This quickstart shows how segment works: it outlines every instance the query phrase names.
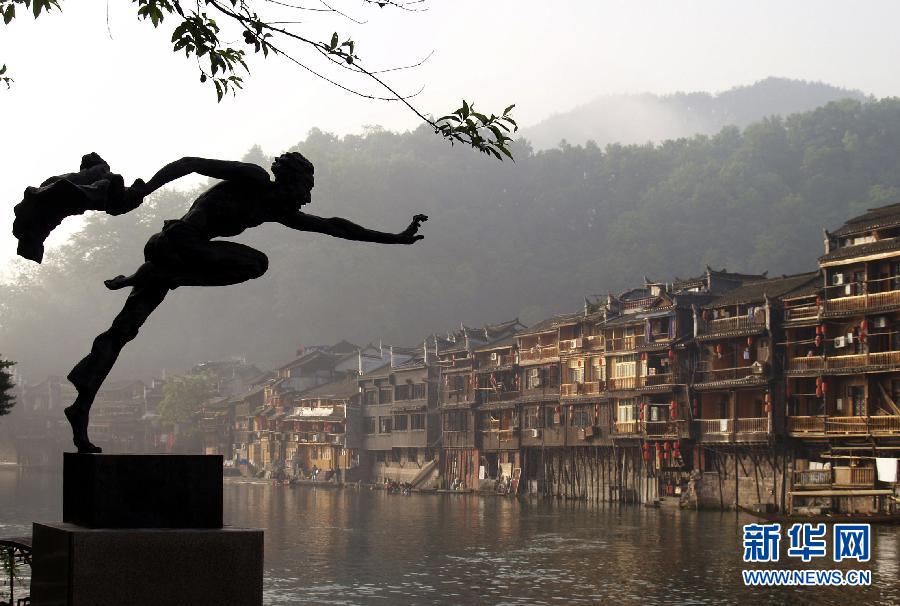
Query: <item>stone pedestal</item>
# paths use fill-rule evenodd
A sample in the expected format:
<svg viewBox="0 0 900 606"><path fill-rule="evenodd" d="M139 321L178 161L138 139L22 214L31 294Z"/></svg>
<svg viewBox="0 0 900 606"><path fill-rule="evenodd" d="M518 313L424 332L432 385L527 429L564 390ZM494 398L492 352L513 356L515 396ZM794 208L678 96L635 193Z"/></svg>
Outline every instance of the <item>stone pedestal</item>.
<svg viewBox="0 0 900 606"><path fill-rule="evenodd" d="M222 457L218 455L121 455L64 453L63 480L63 521L91 528L221 528L223 524L222 509L223 486L222 471Z"/></svg>
<svg viewBox="0 0 900 606"><path fill-rule="evenodd" d="M262 606L263 550L263 531L244 529L90 529L68 524L48 524L34 523L31 601L36 606L220 606L228 604L254 606Z"/></svg>
<svg viewBox="0 0 900 606"><path fill-rule="evenodd" d="M63 523L34 523L31 600L35 606L139 606L262 605L263 531L222 527L222 457L207 455L118 455L65 453L64 458Z"/></svg>

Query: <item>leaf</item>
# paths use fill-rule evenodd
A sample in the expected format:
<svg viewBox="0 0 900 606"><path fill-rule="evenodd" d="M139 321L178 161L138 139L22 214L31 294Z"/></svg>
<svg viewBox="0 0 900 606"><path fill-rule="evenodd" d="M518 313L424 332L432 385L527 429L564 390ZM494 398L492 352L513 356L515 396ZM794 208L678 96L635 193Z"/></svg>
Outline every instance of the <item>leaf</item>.
<svg viewBox="0 0 900 606"><path fill-rule="evenodd" d="M15 5L10 4L6 9L3 15L4 21L5 24L9 24L15 16Z"/></svg>
<svg viewBox="0 0 900 606"><path fill-rule="evenodd" d="M512 104L505 108L503 112L504 116L510 112L511 110L515 108L515 104Z"/></svg>
<svg viewBox="0 0 900 606"><path fill-rule="evenodd" d="M337 34L335 31L332 36L330 44L330 48L333 49L337 47L339 39Z"/></svg>

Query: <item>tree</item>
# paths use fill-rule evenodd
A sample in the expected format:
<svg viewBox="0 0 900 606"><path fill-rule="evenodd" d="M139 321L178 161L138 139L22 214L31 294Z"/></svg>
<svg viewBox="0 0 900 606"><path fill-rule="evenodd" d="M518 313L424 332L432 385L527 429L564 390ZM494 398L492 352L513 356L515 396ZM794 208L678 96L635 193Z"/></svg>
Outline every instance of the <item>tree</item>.
<svg viewBox="0 0 900 606"><path fill-rule="evenodd" d="M158 407L161 420L172 424L186 423L215 392L216 377L208 373L179 376L174 376L167 380L164 390L164 396Z"/></svg>
<svg viewBox="0 0 900 606"><path fill-rule="evenodd" d="M0 416L9 414L15 403L15 397L10 393L14 386L12 375L8 370L16 363L0 358Z"/></svg>
<svg viewBox="0 0 900 606"><path fill-rule="evenodd" d="M170 35L174 53L184 51L186 58L195 58L200 82L214 87L219 103L228 92L235 94L243 85L243 73L249 73L250 55L276 56L295 65L302 70L347 92L368 99L401 103L450 143L460 142L501 160L512 157L509 147L511 135L518 127L511 114L515 105L509 105L502 113L489 115L476 111L474 103L464 100L457 110L435 119L412 104L417 93L403 94L391 85L383 74L422 65L427 58L410 65L381 69L369 68L357 52L357 44L352 38L333 32L326 40L318 40L301 28L305 23L299 16L320 13L336 14L355 24L365 23L323 0L320 7L313 8L275 0L206 0L182 4L182 0L131 0L137 7L136 16L158 28L169 18L176 23ZM54 9L61 10L61 0L0 0L0 14L7 25L17 16L16 7L28 8L35 18ZM414 12L424 10L425 0L361 0L364 9L390 9ZM344 77L361 79L374 89L361 88L343 78L328 75L325 69L337 69ZM13 80L3 63L0 67L0 82L10 86ZM265 17L256 9L265 4ZM243 44L230 42L241 39Z"/></svg>

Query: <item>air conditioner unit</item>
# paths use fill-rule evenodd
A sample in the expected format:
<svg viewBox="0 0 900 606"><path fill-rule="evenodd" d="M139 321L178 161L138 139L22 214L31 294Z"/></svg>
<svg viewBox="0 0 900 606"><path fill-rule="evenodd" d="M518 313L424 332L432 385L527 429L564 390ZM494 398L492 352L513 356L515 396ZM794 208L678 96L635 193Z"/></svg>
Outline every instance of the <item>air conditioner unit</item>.
<svg viewBox="0 0 900 606"><path fill-rule="evenodd" d="M844 275L840 273L837 273L833 275L833 284L836 285L843 285L844 283Z"/></svg>
<svg viewBox="0 0 900 606"><path fill-rule="evenodd" d="M887 318L884 316L880 316L873 319L873 326L876 328L886 328L887 324Z"/></svg>
<svg viewBox="0 0 900 606"><path fill-rule="evenodd" d="M846 346L846 338L843 336L839 336L834 339L834 347L837 348L842 348Z"/></svg>
<svg viewBox="0 0 900 606"><path fill-rule="evenodd" d="M492 352L490 355L490 359L495 362L498 358L498 356L497 352Z"/></svg>
<svg viewBox="0 0 900 606"><path fill-rule="evenodd" d="M530 437L535 438L539 438L541 435L540 429L531 429L530 432Z"/></svg>

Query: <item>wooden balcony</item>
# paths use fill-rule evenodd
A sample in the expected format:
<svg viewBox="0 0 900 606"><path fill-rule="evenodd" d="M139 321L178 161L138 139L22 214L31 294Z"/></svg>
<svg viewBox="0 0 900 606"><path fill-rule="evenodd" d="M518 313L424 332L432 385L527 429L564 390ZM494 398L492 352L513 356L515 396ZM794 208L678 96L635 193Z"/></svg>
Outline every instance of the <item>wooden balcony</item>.
<svg viewBox="0 0 900 606"><path fill-rule="evenodd" d="M584 395L594 395L599 394L602 388L602 381L590 381L582 383L576 383L562 384L560 387L560 395L563 397L572 397Z"/></svg>
<svg viewBox="0 0 900 606"><path fill-rule="evenodd" d="M900 306L900 289L882 292L840 297L829 299L824 302L823 315L839 315L859 313L864 313L870 311L881 310Z"/></svg>
<svg viewBox="0 0 900 606"><path fill-rule="evenodd" d="M485 357L479 365L479 368L483 368L502 367L512 365L516 363L516 354L498 355L493 358L489 357Z"/></svg>
<svg viewBox="0 0 900 606"><path fill-rule="evenodd" d="M745 441L753 436L768 435L770 431L770 423L768 417L758 417L756 418L740 418L735 421L735 432L737 441Z"/></svg>
<svg viewBox="0 0 900 606"><path fill-rule="evenodd" d="M648 438L657 439L678 439L684 437L689 437L687 430L687 424L685 420L669 420L665 421L648 421L643 424L645 434Z"/></svg>
<svg viewBox="0 0 900 606"><path fill-rule="evenodd" d="M638 421L634 421L620 422L618 421L614 423L614 432L613 437L619 436L620 437L633 437L641 434L641 423Z"/></svg>
<svg viewBox="0 0 900 606"><path fill-rule="evenodd" d="M875 487L876 471L875 467L833 467L833 487L871 488Z"/></svg>
<svg viewBox="0 0 900 606"><path fill-rule="evenodd" d="M788 417L788 432L795 437L855 436L870 436L881 437L900 436L900 416L877 415L879 416L793 416Z"/></svg>
<svg viewBox="0 0 900 606"><path fill-rule="evenodd" d="M799 437L820 435L824 435L825 431L825 416L790 416L788 419L788 432L792 435Z"/></svg>
<svg viewBox="0 0 900 606"><path fill-rule="evenodd" d="M639 377L633 376L631 377L626 377L612 378L607 381L607 389L611 391L624 390L630 390L639 388L643 386L643 381L644 377Z"/></svg>
<svg viewBox="0 0 900 606"><path fill-rule="evenodd" d="M732 439L734 426L732 419L700 419L695 421L695 426L697 430L698 439L702 442L730 442Z"/></svg>
<svg viewBox="0 0 900 606"><path fill-rule="evenodd" d="M635 335L626 337L606 339L606 352L630 351L645 345L646 341L644 335Z"/></svg>
<svg viewBox="0 0 900 606"><path fill-rule="evenodd" d="M825 369L825 360L823 356L807 356L803 357L790 358L788 361L787 368L788 372L794 372L798 373L803 372L811 372L820 371Z"/></svg>
<svg viewBox="0 0 900 606"><path fill-rule="evenodd" d="M870 416L868 419L870 433L875 436L900 436L900 416L886 416L879 415L875 416Z"/></svg>
<svg viewBox="0 0 900 606"><path fill-rule="evenodd" d="M573 339L559 340L559 350L560 354L572 353L580 351L584 347L585 341L583 338L577 338Z"/></svg>
<svg viewBox="0 0 900 606"><path fill-rule="evenodd" d="M784 309L784 320L787 322L815 319L819 316L820 308L818 305L812 304L810 305L806 305L790 307Z"/></svg>
<svg viewBox="0 0 900 606"><path fill-rule="evenodd" d="M765 322L757 322L755 318L745 315L728 318L723 318L705 321L699 319L698 326L698 335L715 334L738 331L756 330L766 328Z"/></svg>
<svg viewBox="0 0 900 606"><path fill-rule="evenodd" d="M838 371L858 368L900 366L900 351L888 351L884 352L873 352L860 354L797 357L788 360L788 371L792 372L825 371Z"/></svg>
<svg viewBox="0 0 900 606"><path fill-rule="evenodd" d="M819 469L817 470L792 471L792 485L793 489L819 489L832 486L832 469Z"/></svg>
<svg viewBox="0 0 900 606"><path fill-rule="evenodd" d="M755 417L753 418L725 419L700 419L695 421L696 430L699 441L708 443L739 442L753 442L766 441L771 430L770 422L768 417Z"/></svg>
<svg viewBox="0 0 900 606"><path fill-rule="evenodd" d="M699 373L699 378L697 383L711 383L725 381L741 380L750 377L756 377L765 378L766 374L758 372L754 373L755 368L750 365L745 367L729 368L723 369L709 370Z"/></svg>
<svg viewBox="0 0 900 606"><path fill-rule="evenodd" d="M825 418L825 433L831 435L868 435L868 429L867 418L862 416L838 417L830 416Z"/></svg>
<svg viewBox="0 0 900 606"><path fill-rule="evenodd" d="M584 349L592 351L601 350L605 348L603 336L601 335L591 335L584 337Z"/></svg>
<svg viewBox="0 0 900 606"><path fill-rule="evenodd" d="M666 373L662 374L650 374L643 378L643 387L653 387L658 386L671 385L675 383L675 377L673 373Z"/></svg>
<svg viewBox="0 0 900 606"><path fill-rule="evenodd" d="M537 346L519 351L519 363L530 362L534 362L558 358L559 354L559 350L557 346L553 345L554 346Z"/></svg>

